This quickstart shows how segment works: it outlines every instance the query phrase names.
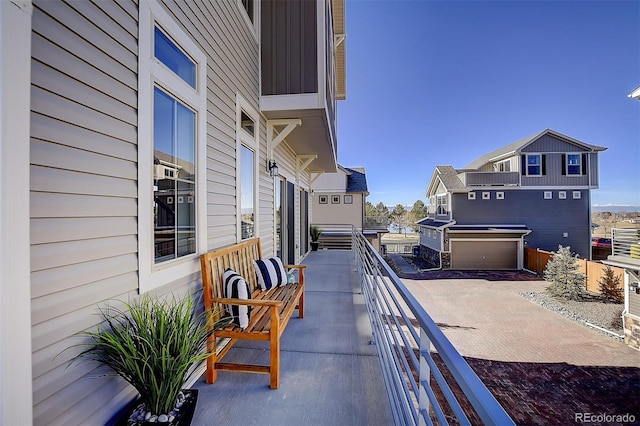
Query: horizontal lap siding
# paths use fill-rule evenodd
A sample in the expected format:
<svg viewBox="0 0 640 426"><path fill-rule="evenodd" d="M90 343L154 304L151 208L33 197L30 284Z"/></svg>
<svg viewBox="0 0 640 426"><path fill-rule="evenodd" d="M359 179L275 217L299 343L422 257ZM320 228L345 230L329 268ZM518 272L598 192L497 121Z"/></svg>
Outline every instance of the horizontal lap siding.
<svg viewBox="0 0 640 426"><path fill-rule="evenodd" d="M93 327L98 322L97 307L112 298L124 298L137 293L137 44L137 6L131 2L105 3L46 1L35 1L34 5L32 41L31 138L31 229L32 357L35 424L102 423L109 419L117 405L134 396L122 381L114 379L97 379L90 376L96 365L84 364L67 368L67 361L78 352L77 347L63 351L79 341L72 336L81 330Z"/></svg>

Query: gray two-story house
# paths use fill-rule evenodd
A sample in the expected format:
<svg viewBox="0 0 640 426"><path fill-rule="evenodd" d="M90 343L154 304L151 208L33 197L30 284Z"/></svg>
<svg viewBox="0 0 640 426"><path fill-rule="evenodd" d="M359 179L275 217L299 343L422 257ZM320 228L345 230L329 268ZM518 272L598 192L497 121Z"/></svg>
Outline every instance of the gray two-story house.
<svg viewBox="0 0 640 426"><path fill-rule="evenodd" d="M522 269L525 246L553 251L560 245L568 246L582 258L591 259L591 190L598 188L598 153L606 148L585 143L548 129L482 156L460 170L450 166L436 166L426 192L429 203L429 216L419 221L421 254L437 266L454 269Z"/></svg>

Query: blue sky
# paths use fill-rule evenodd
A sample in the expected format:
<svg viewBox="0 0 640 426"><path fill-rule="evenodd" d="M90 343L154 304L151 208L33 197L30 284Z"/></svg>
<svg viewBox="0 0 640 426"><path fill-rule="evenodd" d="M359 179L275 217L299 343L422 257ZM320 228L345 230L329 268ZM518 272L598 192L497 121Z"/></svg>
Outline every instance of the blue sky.
<svg viewBox="0 0 640 426"><path fill-rule="evenodd" d="M640 205L640 102L626 96L640 84L640 1L442 1L420 0L346 0L347 62L347 100L338 103L338 162L345 167L361 166L366 168L370 203L412 204L419 199L426 202L424 193L436 165L450 165L461 168L481 155L548 128L587 143L607 147L600 155L600 188L592 192L592 204L617 204Z"/></svg>

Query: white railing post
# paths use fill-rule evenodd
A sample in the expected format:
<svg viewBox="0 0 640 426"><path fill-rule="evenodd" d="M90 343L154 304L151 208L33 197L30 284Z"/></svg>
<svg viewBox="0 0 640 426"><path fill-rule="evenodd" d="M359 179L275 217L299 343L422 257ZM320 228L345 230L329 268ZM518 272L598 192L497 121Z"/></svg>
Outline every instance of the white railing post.
<svg viewBox="0 0 640 426"><path fill-rule="evenodd" d="M419 426L427 425L426 420L429 416L429 405L430 405L425 386L430 386L430 382L431 370L423 354L430 352L430 341L425 331L421 328L420 333L419 356L420 354L419 375Z"/></svg>

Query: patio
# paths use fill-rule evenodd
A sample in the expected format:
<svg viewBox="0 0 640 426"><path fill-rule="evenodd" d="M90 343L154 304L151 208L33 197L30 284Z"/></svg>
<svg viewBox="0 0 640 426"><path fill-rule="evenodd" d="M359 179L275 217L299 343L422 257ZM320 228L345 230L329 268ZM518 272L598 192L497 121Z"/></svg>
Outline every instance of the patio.
<svg viewBox="0 0 640 426"><path fill-rule="evenodd" d="M192 425L220 424L225 425L276 425L293 424L318 425L385 425L394 424L375 346L371 344L371 328L358 279L353 251L333 250L312 252L303 261L308 266L306 273L305 319L298 319L294 314L281 339L281 387L277 390L270 390L268 376L260 374L243 374L221 371L215 384L207 385L202 377L192 388L199 389L198 404ZM238 342L228 355L236 361L269 364L268 342Z"/></svg>

